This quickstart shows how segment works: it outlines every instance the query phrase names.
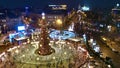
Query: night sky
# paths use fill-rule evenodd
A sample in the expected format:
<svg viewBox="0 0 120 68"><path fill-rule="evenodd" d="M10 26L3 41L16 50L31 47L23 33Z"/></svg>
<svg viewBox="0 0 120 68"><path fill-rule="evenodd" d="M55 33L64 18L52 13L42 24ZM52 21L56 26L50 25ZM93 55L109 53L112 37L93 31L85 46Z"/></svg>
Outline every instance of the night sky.
<svg viewBox="0 0 120 68"><path fill-rule="evenodd" d="M21 7L30 6L38 8L43 8L49 4L66 4L69 5L67 6L71 8L75 8L79 5L78 4L89 6L91 7L89 8L111 8L115 6L117 4L115 3L120 3L120 0L0 0L0 6L7 8L16 8L20 7L21 9Z"/></svg>

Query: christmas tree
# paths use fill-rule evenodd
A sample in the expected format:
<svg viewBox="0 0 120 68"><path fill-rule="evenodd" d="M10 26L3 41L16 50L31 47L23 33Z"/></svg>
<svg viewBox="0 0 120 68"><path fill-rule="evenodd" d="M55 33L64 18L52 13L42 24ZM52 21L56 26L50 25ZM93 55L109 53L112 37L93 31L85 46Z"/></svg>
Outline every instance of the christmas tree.
<svg viewBox="0 0 120 68"><path fill-rule="evenodd" d="M39 44L39 48L37 49L37 53L40 55L48 55L54 52L54 51L49 44L50 42L49 35L46 22L45 19L43 19L40 21L40 25L41 29L40 27L41 31L40 34L39 38L40 36Z"/></svg>

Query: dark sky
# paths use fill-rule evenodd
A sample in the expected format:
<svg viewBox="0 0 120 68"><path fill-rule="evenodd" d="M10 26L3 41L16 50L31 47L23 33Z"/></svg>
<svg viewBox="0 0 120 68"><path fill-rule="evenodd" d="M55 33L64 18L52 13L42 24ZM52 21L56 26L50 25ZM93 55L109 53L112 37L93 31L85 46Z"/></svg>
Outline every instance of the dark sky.
<svg viewBox="0 0 120 68"><path fill-rule="evenodd" d="M33 7L43 8L44 7L48 5L46 4L66 4L70 7L73 8L78 6L78 4L90 6L90 8L97 8L95 7L102 8L110 8L115 6L117 4L115 3L120 3L120 0L0 0L0 6L9 8L24 7L28 5L32 6Z"/></svg>

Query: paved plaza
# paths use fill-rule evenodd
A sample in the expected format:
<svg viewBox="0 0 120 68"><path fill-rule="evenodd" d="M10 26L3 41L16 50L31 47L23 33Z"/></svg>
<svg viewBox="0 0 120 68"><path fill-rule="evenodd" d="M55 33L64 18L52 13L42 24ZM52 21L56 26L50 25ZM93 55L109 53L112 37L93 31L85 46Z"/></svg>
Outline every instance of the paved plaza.
<svg viewBox="0 0 120 68"><path fill-rule="evenodd" d="M4 68L68 68L73 67L71 68L76 68L83 64L87 61L88 57L88 55L87 51L79 46L78 49L75 49L72 43L67 42L63 41L51 41L50 44L51 47L55 49L55 53L50 54L52 55L43 56L36 54L35 51L38 47L38 42L33 42L30 44L24 44L17 46L14 47L9 49L5 52L4 52L0 55L1 59L0 59L1 61L1 65L0 63L1 68L3 67ZM8 65L5 64L10 64Z"/></svg>

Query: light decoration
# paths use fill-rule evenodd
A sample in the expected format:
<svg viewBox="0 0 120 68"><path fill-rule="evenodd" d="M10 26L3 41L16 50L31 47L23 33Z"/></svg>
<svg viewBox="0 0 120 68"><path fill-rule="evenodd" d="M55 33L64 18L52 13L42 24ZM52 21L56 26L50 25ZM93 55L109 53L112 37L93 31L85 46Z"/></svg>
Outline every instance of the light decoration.
<svg viewBox="0 0 120 68"><path fill-rule="evenodd" d="M69 26L68 31L74 31L74 24L73 22L71 26Z"/></svg>
<svg viewBox="0 0 120 68"><path fill-rule="evenodd" d="M18 31L22 31L25 30L25 26L18 26Z"/></svg>
<svg viewBox="0 0 120 68"><path fill-rule="evenodd" d="M23 57L25 57L24 53L22 56Z"/></svg>
<svg viewBox="0 0 120 68"><path fill-rule="evenodd" d="M51 46L49 44L50 40L48 36L49 36L48 29L47 30L47 25L46 21L43 17L45 17L45 14L43 13L41 14L42 16L42 18L40 22L41 23L40 28L41 26L40 31L41 31L39 35L38 36L40 37L39 42L39 48L34 52L40 55L44 55L42 56L46 55L49 55L53 53L54 51L53 47L52 49ZM52 50L52 51L51 52L51 50Z"/></svg>
<svg viewBox="0 0 120 68"><path fill-rule="evenodd" d="M97 47L94 47L95 52L98 52L99 54L100 50L100 47L96 46Z"/></svg>
<svg viewBox="0 0 120 68"><path fill-rule="evenodd" d="M82 9L84 11L89 11L91 9L89 7L85 6L83 6Z"/></svg>
<svg viewBox="0 0 120 68"><path fill-rule="evenodd" d="M91 37L90 42L93 43L93 39Z"/></svg>
<svg viewBox="0 0 120 68"><path fill-rule="evenodd" d="M86 34L83 34L83 38L86 43Z"/></svg>
<svg viewBox="0 0 120 68"><path fill-rule="evenodd" d="M18 49L17 51L16 49L15 53L19 53Z"/></svg>
<svg viewBox="0 0 120 68"><path fill-rule="evenodd" d="M68 53L64 52L65 55Z"/></svg>
<svg viewBox="0 0 120 68"><path fill-rule="evenodd" d="M111 31L112 27L113 26L109 25L107 27L108 31Z"/></svg>
<svg viewBox="0 0 120 68"><path fill-rule="evenodd" d="M72 49L70 46L69 49Z"/></svg>
<svg viewBox="0 0 120 68"><path fill-rule="evenodd" d="M36 60L40 60L39 56L37 59L36 57Z"/></svg>
<svg viewBox="0 0 120 68"><path fill-rule="evenodd" d="M52 58L55 59L55 57Z"/></svg>
<svg viewBox="0 0 120 68"><path fill-rule="evenodd" d="M41 16L42 14L42 19L45 19L45 13L43 11L42 13Z"/></svg>
<svg viewBox="0 0 120 68"><path fill-rule="evenodd" d="M119 4L117 2L116 6L119 7Z"/></svg>

